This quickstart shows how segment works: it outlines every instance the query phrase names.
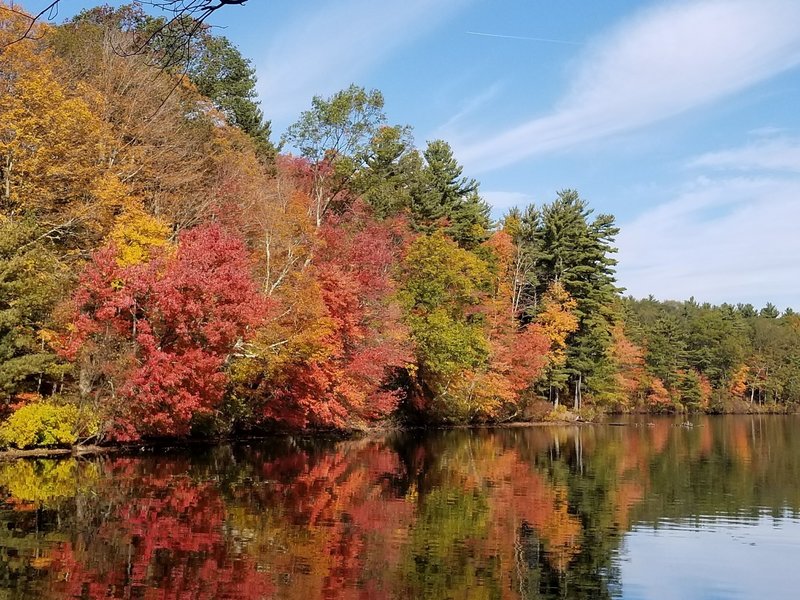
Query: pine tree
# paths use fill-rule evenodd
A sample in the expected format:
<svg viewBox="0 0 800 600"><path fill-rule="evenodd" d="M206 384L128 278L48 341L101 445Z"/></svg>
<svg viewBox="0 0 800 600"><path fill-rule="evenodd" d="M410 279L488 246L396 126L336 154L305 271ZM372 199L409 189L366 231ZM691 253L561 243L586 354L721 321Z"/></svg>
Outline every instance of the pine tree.
<svg viewBox="0 0 800 600"><path fill-rule="evenodd" d="M463 176L463 168L454 157L450 145L441 140L430 141L423 154L425 163L419 185L412 196L411 212L413 225L418 231L430 233L443 226L447 234L464 248L473 249L488 238L490 229L489 208L485 201L478 194L478 182Z"/></svg>
<svg viewBox="0 0 800 600"><path fill-rule="evenodd" d="M373 138L369 145L364 165L355 178L353 188L372 208L377 218L386 218L409 211L412 203L411 196L414 189L418 184L422 167L422 158L414 148L408 127L382 127Z"/></svg>
<svg viewBox="0 0 800 600"><path fill-rule="evenodd" d="M535 297L540 297L552 282L559 282L577 303L575 311L579 324L577 331L570 336L567 367L576 398L576 404L580 405L583 386L597 395L611 379L611 369L608 351L612 343L611 333L617 316L616 303L620 291L615 282L615 259L611 256L617 251L612 242L618 231L612 216L602 214L589 221L592 211L574 190L563 190L554 202L541 208L541 216L531 211L529 219L536 224L531 232L532 238L531 247L536 252L537 274Z"/></svg>
<svg viewBox="0 0 800 600"><path fill-rule="evenodd" d="M52 392L52 380L49 376L57 374L59 361L48 343L51 333L46 328L51 310L57 301L65 280L65 270L41 236L41 232L33 224L8 219L0 214L0 398L4 401L23 393Z"/></svg>

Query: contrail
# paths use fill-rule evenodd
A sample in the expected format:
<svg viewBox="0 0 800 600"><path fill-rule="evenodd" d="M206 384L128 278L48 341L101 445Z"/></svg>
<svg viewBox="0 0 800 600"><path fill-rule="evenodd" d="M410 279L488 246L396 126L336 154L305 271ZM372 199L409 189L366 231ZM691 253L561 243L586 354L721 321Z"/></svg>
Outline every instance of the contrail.
<svg viewBox="0 0 800 600"><path fill-rule="evenodd" d="M578 42L563 40L533 37L510 35L497 34L482 32L467 31L466 33L472 35L488 37L533 41L551 43L571 45L582 45Z"/></svg>

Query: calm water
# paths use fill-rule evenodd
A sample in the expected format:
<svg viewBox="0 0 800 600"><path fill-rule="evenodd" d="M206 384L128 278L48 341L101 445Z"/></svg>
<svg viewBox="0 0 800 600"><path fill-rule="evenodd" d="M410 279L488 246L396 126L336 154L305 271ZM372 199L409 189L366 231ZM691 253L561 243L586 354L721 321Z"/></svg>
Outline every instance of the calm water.
<svg viewBox="0 0 800 600"><path fill-rule="evenodd" d="M800 419L793 417L723 417L696 420L693 428L680 427L676 421L647 418L624 426L547 427L401 434L379 439L338 442L286 440L197 451L187 454L162 453L132 457L22 461L0 464L0 598L498 598L797 598L800 591Z"/></svg>

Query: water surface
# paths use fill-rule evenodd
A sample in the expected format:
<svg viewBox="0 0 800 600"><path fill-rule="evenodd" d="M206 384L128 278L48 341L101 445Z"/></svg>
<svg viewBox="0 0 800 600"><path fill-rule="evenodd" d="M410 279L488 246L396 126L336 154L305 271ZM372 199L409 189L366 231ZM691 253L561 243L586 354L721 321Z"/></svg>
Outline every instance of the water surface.
<svg viewBox="0 0 800 600"><path fill-rule="evenodd" d="M0 598L458 598L710 598L797 598L800 581L800 418L739 416L696 419L692 428L672 419L642 418L620 426L609 425L413 432L345 442L285 439L177 453L163 451L131 457L17 461L0 465Z"/></svg>

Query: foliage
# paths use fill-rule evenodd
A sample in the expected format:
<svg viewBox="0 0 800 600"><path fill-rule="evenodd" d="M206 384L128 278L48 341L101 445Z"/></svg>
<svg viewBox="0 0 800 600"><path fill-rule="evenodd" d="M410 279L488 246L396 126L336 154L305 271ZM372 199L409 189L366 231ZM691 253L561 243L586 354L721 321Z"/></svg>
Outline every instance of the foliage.
<svg viewBox="0 0 800 600"><path fill-rule="evenodd" d="M75 405L67 404L55 404L49 401L35 401L16 410L0 428L0 445L24 449L36 446L57 446L72 445L78 440L78 436L88 433L86 419Z"/></svg>
<svg viewBox="0 0 800 600"><path fill-rule="evenodd" d="M424 153L425 165L419 176L419 183L412 194L410 210L413 224L417 230L429 233L443 226L448 235L463 247L473 249L489 237L489 207L478 195L478 183L474 180L462 176L463 168L456 160L449 144L442 140L435 140L428 143Z"/></svg>
<svg viewBox="0 0 800 600"><path fill-rule="evenodd" d="M388 378L409 361L406 331L399 321L400 311L394 296L394 283L389 276L403 241L401 223L373 222L366 207L357 206L349 215L331 217L319 231L319 247L312 263L303 271L294 274L287 286L276 298L281 317L264 328L255 341L253 355L236 367L240 394L253 398L267 420L292 426L359 427L367 422L384 417L394 409L401 395L399 390L389 385Z"/></svg>
<svg viewBox="0 0 800 600"><path fill-rule="evenodd" d="M50 341L56 334L49 328L50 314L57 302L66 278L65 268L55 255L51 246L43 239L40 231L33 223L5 218L0 214L0 400L8 402L15 396L26 393L51 391L61 369L57 356L50 346Z"/></svg>
<svg viewBox="0 0 800 600"><path fill-rule="evenodd" d="M535 226L538 253L537 262L539 296L554 282L558 282L576 302L575 315L578 319L578 327L570 336L566 364L571 382L576 388L576 397L580 400L583 384L592 392L600 391L603 370L612 341L611 336L615 318L614 305L619 291L615 284L614 268L617 262L612 256L616 249L612 244L618 231L612 216L602 214L589 221L592 211L575 190L563 190L552 204L543 206Z"/></svg>
<svg viewBox="0 0 800 600"><path fill-rule="evenodd" d="M121 267L117 248L110 246L98 251L82 275L74 299L73 330L64 353L79 361L82 380L87 381L83 398L94 395L113 435L119 438L134 438L140 435L186 435L194 416L210 412L221 402L227 380L223 370L226 360L263 316L265 305L256 294L245 249L241 242L214 225L185 232L180 238L175 256L161 255L145 263Z"/></svg>
<svg viewBox="0 0 800 600"><path fill-rule="evenodd" d="M153 257L153 251L164 247L168 244L169 230L165 223L149 215L140 207L134 205L118 216L108 238L118 251L118 264L123 267L144 263Z"/></svg>
<svg viewBox="0 0 800 600"><path fill-rule="evenodd" d="M88 9L63 26L25 28L32 22L20 9L0 13L0 39L25 38L0 52L0 406L4 413L36 398L60 395L101 419L101 436L135 440L143 436L230 435L263 427L364 428L383 420L412 418L422 422L496 422L543 415L547 404L570 404L577 415L597 410L658 411L788 410L800 397L800 316L777 308L621 299L615 280L615 218L594 212L575 190L562 190L551 203L511 209L498 224L492 222L478 182L468 175L448 142L434 139L417 150L410 127L388 125L382 93L353 85L326 98L318 96L282 139L291 155L279 155L269 141L269 124L256 101L253 65L229 42L189 13L167 22L134 5Z"/></svg>
<svg viewBox="0 0 800 600"><path fill-rule="evenodd" d="M255 70L249 59L243 57L237 48L225 37L213 35L206 29L199 38L197 51L191 58L188 72L190 78L202 95L213 101L216 106L226 117L228 121L249 135L254 142L258 153L264 159L273 160L276 150L270 139L271 131L271 123L265 120L257 99Z"/></svg>
<svg viewBox="0 0 800 600"><path fill-rule="evenodd" d="M367 91L354 84L326 99L316 95L312 100L312 108L302 113L298 121L288 128L281 141L298 150L301 156L309 161L311 170L311 196L314 202L312 212L317 227L321 226L323 218L331 206L347 197L347 185L367 158L369 145L387 120L383 112L384 98L378 90Z"/></svg>
<svg viewBox="0 0 800 600"><path fill-rule="evenodd" d="M472 253L459 247L440 231L428 236L422 235L410 246L402 267L401 279L404 283L401 295L416 352L416 379L422 395L415 397L415 404L421 408L429 395L433 404L432 413L444 417L450 415L463 419L479 408L472 405L466 392L475 386L452 387L469 370L479 370L489 357L489 348L480 314L475 312L489 283L489 270L487 264Z"/></svg>
<svg viewBox="0 0 800 600"><path fill-rule="evenodd" d="M82 85L68 86L58 80L59 61L50 50L39 42L27 41L7 47L0 55L0 72L8 75L3 77L0 92L0 210L8 217L35 216L42 229L54 235L87 231L93 235L108 215L109 206L95 202L92 192L95 183L105 172L104 158L111 140L109 127L95 113L98 97ZM5 36L26 25L26 21L14 13L4 10L0 13L0 28Z"/></svg>

